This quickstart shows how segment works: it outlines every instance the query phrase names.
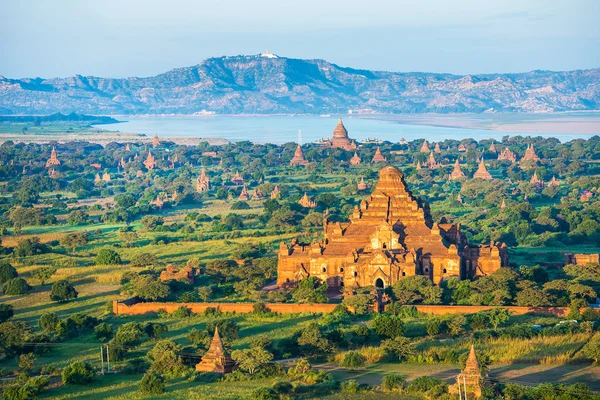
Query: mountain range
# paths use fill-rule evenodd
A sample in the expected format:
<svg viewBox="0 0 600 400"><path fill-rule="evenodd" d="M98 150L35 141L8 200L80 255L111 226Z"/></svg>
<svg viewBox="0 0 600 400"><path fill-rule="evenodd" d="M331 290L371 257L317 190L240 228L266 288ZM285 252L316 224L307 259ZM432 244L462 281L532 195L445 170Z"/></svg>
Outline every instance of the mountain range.
<svg viewBox="0 0 600 400"><path fill-rule="evenodd" d="M310 114L345 113L349 110L359 113L469 113L492 112L550 112L600 109L600 68L558 72L538 70L524 73L465 75L413 72L405 73L365 70L342 67L323 60L307 60L270 56L255 55L210 58L194 66L175 69L152 77L108 78L78 75L66 78L32 78L12 79L0 76L0 114L48 114L52 113L119 114L192 114L206 111L221 114L276 114L305 113Z"/></svg>

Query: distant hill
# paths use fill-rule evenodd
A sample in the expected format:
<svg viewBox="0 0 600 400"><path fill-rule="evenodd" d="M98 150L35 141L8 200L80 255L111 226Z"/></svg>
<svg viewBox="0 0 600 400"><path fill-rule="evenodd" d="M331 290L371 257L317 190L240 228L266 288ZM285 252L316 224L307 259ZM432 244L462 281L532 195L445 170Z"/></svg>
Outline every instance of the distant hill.
<svg viewBox="0 0 600 400"><path fill-rule="evenodd" d="M30 115L0 115L0 122L25 123L37 123L64 122L74 122L83 123L91 125L118 123L119 121L111 117L105 116L99 116L85 115L73 113L66 115L59 113L44 116Z"/></svg>
<svg viewBox="0 0 600 400"><path fill-rule="evenodd" d="M272 113L344 113L348 110L385 113L547 112L600 109L600 68L560 72L538 71L511 74L457 75L434 73L404 73L361 70L343 67L321 60L306 60L286 58L266 58L258 55L210 58L195 66L175 69L153 77L117 79L79 76L47 79L39 78L11 79L0 76L0 114L45 114L54 113L117 114L164 113L191 114L204 110L230 114L249 113L259 114Z"/></svg>

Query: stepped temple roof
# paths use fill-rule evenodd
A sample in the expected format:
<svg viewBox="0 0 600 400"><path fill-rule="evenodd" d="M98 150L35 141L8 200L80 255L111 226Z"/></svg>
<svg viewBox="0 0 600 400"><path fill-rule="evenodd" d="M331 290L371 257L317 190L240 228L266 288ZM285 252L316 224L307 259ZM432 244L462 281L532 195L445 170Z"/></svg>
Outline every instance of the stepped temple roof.
<svg viewBox="0 0 600 400"><path fill-rule="evenodd" d="M427 140L424 140L424 141L420 149L421 152L425 153L429 153L430 151Z"/></svg>
<svg viewBox="0 0 600 400"><path fill-rule="evenodd" d="M227 353L223 345L217 328L215 328L215 332L208 350L201 360L200 363L196 364L196 371L221 373L222 374L232 372L236 367L235 363Z"/></svg>
<svg viewBox="0 0 600 400"><path fill-rule="evenodd" d="M272 199L276 199L280 197L280 192L278 188L278 184L277 186L276 184L272 192L271 193L270 198Z"/></svg>
<svg viewBox="0 0 600 400"><path fill-rule="evenodd" d="M382 155L380 151L380 147L377 147L376 153L375 154L372 159L372 163L383 162L387 162L386 158Z"/></svg>
<svg viewBox="0 0 600 400"><path fill-rule="evenodd" d="M303 207L308 208L316 208L317 205L315 201L313 201L308 197L306 192L305 192L303 197L300 199L298 203Z"/></svg>
<svg viewBox="0 0 600 400"><path fill-rule="evenodd" d="M155 135L152 142L152 146L155 147L159 147L161 144L161 142L160 142L157 134L155 134Z"/></svg>
<svg viewBox="0 0 600 400"><path fill-rule="evenodd" d="M465 177L465 175L462 170L459 163L459 160L457 159L454 165L454 168L450 175L450 179L455 180L460 178Z"/></svg>
<svg viewBox="0 0 600 400"><path fill-rule="evenodd" d="M300 144L298 144L293 157L291 161L290 162L290 166L294 166L299 165L306 166L309 164L307 160L304 159L303 152Z"/></svg>
<svg viewBox="0 0 600 400"><path fill-rule="evenodd" d="M381 288L392 285L404 276L425 275L438 284L443 280L452 277L463 279L489 274L508 263L506 246L494 243L489 246L472 246L468 244L459 224L433 224L428 205L415 198L407 188L403 173L390 166L380 170L379 179L369 196L361 201L346 223L333 223L324 217L323 234L325 239L304 245L294 239L289 246L284 243L280 244L278 264L278 286L292 285L309 276L316 276L331 287L373 286Z"/></svg>
<svg viewBox="0 0 600 400"><path fill-rule="evenodd" d="M529 145L522 160L523 161L539 161L540 159L537 155L536 153L533 145Z"/></svg>
<svg viewBox="0 0 600 400"><path fill-rule="evenodd" d="M351 164L354 165L359 165L361 162L361 160L356 151L350 161Z"/></svg>
<svg viewBox="0 0 600 400"><path fill-rule="evenodd" d="M46 163L46 167L56 166L61 164L60 160L57 157L57 153L55 148L54 145L51 151L51 155L49 159L48 159Z"/></svg>
<svg viewBox="0 0 600 400"><path fill-rule="evenodd" d="M511 151L508 147L507 147L502 150L498 157L498 160L509 160L513 162L516 162L517 158L516 159L516 154Z"/></svg>
<svg viewBox="0 0 600 400"><path fill-rule="evenodd" d="M473 178L477 178L487 180L491 180L493 179L491 175L488 171L482 158L479 164L478 170L474 174Z"/></svg>
<svg viewBox="0 0 600 400"><path fill-rule="evenodd" d="M544 182L538 178L537 173L535 171L530 181L530 184L537 187L541 188L544 186Z"/></svg>
<svg viewBox="0 0 600 400"><path fill-rule="evenodd" d="M435 153L441 153L441 149L439 143L440 142L436 143L434 150Z"/></svg>
<svg viewBox="0 0 600 400"><path fill-rule="evenodd" d="M359 190L366 190L367 188L367 186L365 182L364 181L364 177L361 177L361 181L358 183L357 188Z"/></svg>
<svg viewBox="0 0 600 400"><path fill-rule="evenodd" d="M549 187L558 187L560 184L558 180L557 180L555 176L553 176L551 180L548 184Z"/></svg>
<svg viewBox="0 0 600 400"><path fill-rule="evenodd" d="M494 143L492 142L489 148L489 151L493 153L496 153L497 151Z"/></svg>
<svg viewBox="0 0 600 400"><path fill-rule="evenodd" d="M196 182L196 190L198 193L205 192L209 190L210 190L210 178L206 175L206 171L204 167L202 167L200 175L197 179Z"/></svg>
<svg viewBox="0 0 600 400"><path fill-rule="evenodd" d="M355 142L351 140L348 136L348 132L343 123L341 117L333 131L333 137L322 144L326 147L335 148L340 148L348 151L357 149Z"/></svg>
<svg viewBox="0 0 600 400"><path fill-rule="evenodd" d="M248 201L250 198L249 192L248 191L246 185L244 185L244 186L241 193L238 198L238 200L244 201Z"/></svg>
<svg viewBox="0 0 600 400"><path fill-rule="evenodd" d="M146 159L144 162L145 167L150 170L156 168L156 162L154 157L151 153L150 150Z"/></svg>
<svg viewBox="0 0 600 400"><path fill-rule="evenodd" d="M231 178L231 182L236 185L242 185L244 184L244 180L242 176L240 175L238 171L236 171L235 175Z"/></svg>

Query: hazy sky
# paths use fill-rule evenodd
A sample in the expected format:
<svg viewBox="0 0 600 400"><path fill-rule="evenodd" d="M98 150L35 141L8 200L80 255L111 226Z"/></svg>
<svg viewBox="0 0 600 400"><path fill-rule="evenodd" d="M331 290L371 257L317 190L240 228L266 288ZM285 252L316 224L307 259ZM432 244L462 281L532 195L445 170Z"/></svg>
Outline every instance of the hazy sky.
<svg viewBox="0 0 600 400"><path fill-rule="evenodd" d="M600 0L232 0L0 0L0 75L16 78L68 76L76 74L114 77L155 75L173 68L194 65L209 57L222 55L255 54L268 49L279 55L296 58L320 58L348 67L397 71L425 71L458 73L517 72L538 69L564 70L600 67Z"/></svg>

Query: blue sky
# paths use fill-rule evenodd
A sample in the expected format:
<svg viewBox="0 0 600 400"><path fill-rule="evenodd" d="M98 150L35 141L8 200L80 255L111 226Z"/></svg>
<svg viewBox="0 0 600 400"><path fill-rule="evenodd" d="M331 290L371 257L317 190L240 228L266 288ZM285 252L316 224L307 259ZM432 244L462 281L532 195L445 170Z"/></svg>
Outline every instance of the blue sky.
<svg viewBox="0 0 600 400"><path fill-rule="evenodd" d="M163 0L7 0L0 3L0 75L15 78L69 76L76 74L115 77L155 75L173 68L194 65L209 57L222 55L255 54L268 49L279 55L297 58L321 58L343 66L378 70L444 72L460 74L527 71L535 69L565 70L600 67L600 0L300 0Z"/></svg>

